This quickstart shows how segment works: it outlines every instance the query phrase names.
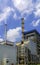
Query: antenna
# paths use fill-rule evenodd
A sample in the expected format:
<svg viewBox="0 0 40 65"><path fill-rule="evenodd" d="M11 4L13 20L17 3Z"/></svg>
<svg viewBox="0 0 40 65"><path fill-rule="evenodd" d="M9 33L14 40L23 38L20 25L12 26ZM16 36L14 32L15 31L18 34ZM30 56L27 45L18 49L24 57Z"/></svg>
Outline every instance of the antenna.
<svg viewBox="0 0 40 65"><path fill-rule="evenodd" d="M21 18L22 22L22 42L21 42L23 45L24 41L24 18Z"/></svg>

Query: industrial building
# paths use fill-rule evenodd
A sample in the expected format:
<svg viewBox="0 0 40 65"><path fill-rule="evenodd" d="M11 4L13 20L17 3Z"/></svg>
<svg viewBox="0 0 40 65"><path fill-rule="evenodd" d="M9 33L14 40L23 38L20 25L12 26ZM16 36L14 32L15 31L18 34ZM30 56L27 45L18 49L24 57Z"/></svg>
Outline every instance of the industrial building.
<svg viewBox="0 0 40 65"><path fill-rule="evenodd" d="M39 46L40 46L40 45L39 46L37 46L36 38L38 41L40 38L37 39L37 37L35 37L35 34L37 34L37 32L34 30L29 32L29 33L24 32L24 41L22 42L21 40L20 42L17 42L15 46L13 42L10 42L10 41L6 41L6 44L5 41L2 42L0 42L1 44L0 44L0 65L5 65L6 64L6 65L11 65L14 64L14 65L28 65L29 63L35 63L35 64L37 63L40 62L40 53L37 52L40 52L40 51L38 51L38 47L39 47L40 50L40 47ZM40 41L38 43L40 44ZM39 35L39 34L38 35ZM33 36L32 35L33 35Z"/></svg>
<svg viewBox="0 0 40 65"><path fill-rule="evenodd" d="M31 30L33 31L25 32L24 33L24 41L23 42L19 42L15 45L17 45L17 58L18 60L17 61L18 65L22 64L20 65L26 65L30 63L36 63L34 64L39 63L40 63L40 34L35 30Z"/></svg>
<svg viewBox="0 0 40 65"><path fill-rule="evenodd" d="M40 61L40 34L35 30L31 30L33 31L25 32L24 35L24 39L27 40L32 40L35 44L36 42L36 45L37 55L39 58L39 63Z"/></svg>
<svg viewBox="0 0 40 65"><path fill-rule="evenodd" d="M21 46L21 43L18 43L17 46L17 65L26 65L28 63L28 59L30 61L31 57L30 53L31 53L27 47L26 44L22 44ZM28 57L29 57L30 58L28 58Z"/></svg>
<svg viewBox="0 0 40 65"><path fill-rule="evenodd" d="M0 65L16 65L16 56L18 55L16 54L17 53L17 50L16 47L12 41L11 44L0 44ZM1 43L3 43L2 41ZM7 43L9 43L8 41ZM5 42L4 43L5 43ZM13 44L13 45L12 45Z"/></svg>
<svg viewBox="0 0 40 65"><path fill-rule="evenodd" d="M5 24L5 40L1 42L0 43L0 65L30 65L30 63L36 63L34 64L40 63L40 34L35 30L30 31L28 32L24 32L24 18L20 19L22 20L22 40L20 42L16 42L16 46L14 43L15 42L8 41L7 38L7 24Z"/></svg>
<svg viewBox="0 0 40 65"><path fill-rule="evenodd" d="M35 30L30 31L28 32L24 32L24 18L22 18L22 38L21 42L19 42L15 45L17 45L17 65L26 65L32 63L36 63L34 64L40 63L40 34Z"/></svg>

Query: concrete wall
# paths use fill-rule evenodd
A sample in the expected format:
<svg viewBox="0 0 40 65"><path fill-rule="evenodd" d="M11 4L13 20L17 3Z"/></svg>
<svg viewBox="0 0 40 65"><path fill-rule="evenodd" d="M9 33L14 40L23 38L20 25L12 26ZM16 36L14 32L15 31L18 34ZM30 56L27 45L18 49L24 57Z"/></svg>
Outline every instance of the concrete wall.
<svg viewBox="0 0 40 65"><path fill-rule="evenodd" d="M17 53L16 52L17 52L16 46L8 46L8 45L2 45L0 44L0 61L1 61L0 63L3 62L5 60L5 63L8 58L8 60L9 62L6 65L9 65L9 63L14 63L14 65L16 64L16 56L17 56ZM0 65L1 65L1 64ZM11 64L10 65L11 65Z"/></svg>

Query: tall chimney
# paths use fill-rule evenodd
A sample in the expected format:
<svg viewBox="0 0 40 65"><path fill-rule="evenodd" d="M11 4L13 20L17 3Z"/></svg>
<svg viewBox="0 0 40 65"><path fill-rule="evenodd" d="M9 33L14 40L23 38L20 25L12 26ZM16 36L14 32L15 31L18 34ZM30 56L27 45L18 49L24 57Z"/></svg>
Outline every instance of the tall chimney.
<svg viewBox="0 0 40 65"><path fill-rule="evenodd" d="M22 22L22 42L21 42L23 45L24 41L24 18L21 18Z"/></svg>
<svg viewBox="0 0 40 65"><path fill-rule="evenodd" d="M5 23L5 45L7 42L7 23Z"/></svg>

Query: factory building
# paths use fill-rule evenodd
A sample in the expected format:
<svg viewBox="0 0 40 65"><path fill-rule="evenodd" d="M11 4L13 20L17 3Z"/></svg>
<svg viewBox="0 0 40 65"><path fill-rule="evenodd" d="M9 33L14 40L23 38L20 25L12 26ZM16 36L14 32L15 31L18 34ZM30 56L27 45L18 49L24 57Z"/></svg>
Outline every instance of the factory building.
<svg viewBox="0 0 40 65"><path fill-rule="evenodd" d="M24 18L22 18L22 41L16 44L17 46L17 65L26 65L30 63L36 63L34 64L40 63L40 34L35 30L30 31L28 32L24 32Z"/></svg>
<svg viewBox="0 0 40 65"><path fill-rule="evenodd" d="M0 65L20 65L21 64L21 65L26 65L30 63L37 63L39 61L40 62L40 53L37 52L40 52L40 51L37 50L40 49L40 47L39 46L40 46L40 45L38 46L38 44L40 44L40 41L36 42L37 40L39 40L40 38L36 37L37 34L39 35L38 33L33 30L33 31L29 32L29 33L24 32L24 40L23 41L17 42L15 46L13 42L10 42L10 41L6 41L6 44L4 40L3 42L0 42ZM38 38L38 39L37 38ZM38 47L39 47L39 48Z"/></svg>
<svg viewBox="0 0 40 65"><path fill-rule="evenodd" d="M11 42L7 42L6 44L0 44L0 65L16 65L16 59L17 53L17 49L13 42L10 43L12 44L7 44ZM1 43L6 43L4 42L0 42Z"/></svg>
<svg viewBox="0 0 40 65"><path fill-rule="evenodd" d="M5 26L4 37L5 38L3 42L2 40L0 43L0 65L16 65L16 63L17 51L16 44L15 46L14 42L8 41L7 38L7 24L5 22Z"/></svg>
<svg viewBox="0 0 40 65"><path fill-rule="evenodd" d="M17 65L27 65L30 60L31 62L31 53L29 49L28 49L26 44L21 44L21 42L16 44L17 48Z"/></svg>
<svg viewBox="0 0 40 65"><path fill-rule="evenodd" d="M27 40L31 40L35 43L36 47L37 55L39 58L39 63L40 61L40 34L35 30L31 30L33 31L25 32L24 35L24 39Z"/></svg>
<svg viewBox="0 0 40 65"><path fill-rule="evenodd" d="M35 43L31 40L26 40L25 39L24 44L20 44L22 43L20 42L16 44L17 46L17 64L20 65L20 64L27 65L29 63L36 63L40 60L39 59L37 56L37 52L36 43Z"/></svg>
<svg viewBox="0 0 40 65"><path fill-rule="evenodd" d="M0 65L27 65L31 63L35 63L35 64L40 62L40 34L35 30L33 30L29 32L24 32L24 18L20 19L22 20L22 40L20 42L16 42L16 46L13 42L7 41L7 24L5 24L5 40L1 42L0 43Z"/></svg>

